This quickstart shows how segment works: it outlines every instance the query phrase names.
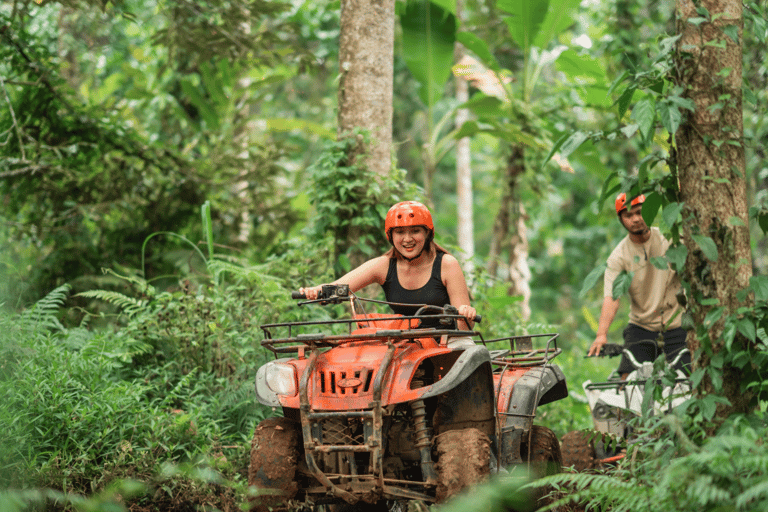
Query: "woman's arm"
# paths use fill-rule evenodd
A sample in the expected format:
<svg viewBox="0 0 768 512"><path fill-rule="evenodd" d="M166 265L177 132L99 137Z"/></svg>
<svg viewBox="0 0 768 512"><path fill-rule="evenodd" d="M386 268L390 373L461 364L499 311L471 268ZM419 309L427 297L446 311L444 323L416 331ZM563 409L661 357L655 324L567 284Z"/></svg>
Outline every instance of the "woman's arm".
<svg viewBox="0 0 768 512"><path fill-rule="evenodd" d="M385 256L380 256L369 260L338 279L329 284L348 284L351 292L355 292L373 283L383 284L386 278L389 264L389 258ZM321 285L298 289L310 300L316 300L323 286Z"/></svg>
<svg viewBox="0 0 768 512"><path fill-rule="evenodd" d="M476 315L476 310L470 305L470 301L468 289L464 275L460 265L456 258L446 253L442 258L441 272L443 283L446 287L452 305L459 309L459 314L465 317L469 320L468 324L462 320L457 321L457 327L466 330L471 330L474 324L474 320Z"/></svg>

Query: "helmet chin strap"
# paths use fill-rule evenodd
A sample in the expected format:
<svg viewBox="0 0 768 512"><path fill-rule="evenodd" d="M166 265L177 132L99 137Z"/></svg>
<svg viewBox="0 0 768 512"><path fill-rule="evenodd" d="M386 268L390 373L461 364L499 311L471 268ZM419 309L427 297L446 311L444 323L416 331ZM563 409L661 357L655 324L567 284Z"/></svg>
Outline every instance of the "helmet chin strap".
<svg viewBox="0 0 768 512"><path fill-rule="evenodd" d="M414 257L409 257L411 258L404 256L399 250L398 252L402 258L409 262L413 261L419 258L423 253L425 249L426 243L422 248L422 249L418 255Z"/></svg>

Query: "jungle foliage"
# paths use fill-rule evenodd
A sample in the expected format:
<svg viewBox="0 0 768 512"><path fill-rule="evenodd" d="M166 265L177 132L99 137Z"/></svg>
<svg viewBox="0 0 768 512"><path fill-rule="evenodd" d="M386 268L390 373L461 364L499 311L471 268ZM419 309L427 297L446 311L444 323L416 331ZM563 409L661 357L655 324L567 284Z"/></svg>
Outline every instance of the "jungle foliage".
<svg viewBox="0 0 768 512"><path fill-rule="evenodd" d="M502 273L474 275L473 303L491 322L483 327L484 337L558 330L564 352L557 360L569 380L570 398L541 408L537 420L559 434L592 427L587 406L579 399L581 382L606 378L614 362L583 358L597 324L599 266L622 235L603 204L619 190L648 194L647 216L678 242L684 217L676 177L674 136L693 106L676 83L674 15L666 2L631 0L589 3L537 0L526 10L520 2L466 2L462 26L454 24L455 2L402 2L394 82L396 168L385 181L366 176L364 160L347 161L347 149L359 139L334 140L338 2L136 0L63 2L15 0L0 7L0 302L0 510L180 510L202 507L233 510L247 501L245 477L250 437L258 421L276 413L253 402L252 383L256 368L271 355L261 348L259 324L342 314L335 309L299 309L288 299L290 290L330 279L350 267L350 254L375 255L387 249L379 228L391 202L421 197L417 184L430 168L438 242L451 249L455 222L452 137L471 134L480 270L506 179L503 168L515 143L527 148L517 199L525 206L533 276L532 320L524 323ZM709 341L711 366L693 375L716 380L724 364L743 368L743 386L755 395L750 414L732 416L711 433L721 395L700 396L669 416L639 418L634 426L639 435L624 463L607 473L557 475L546 481L563 507L589 503L598 510L763 510L768 497L764 449L768 295L764 233L768 228L765 40L768 36L766 3L744 3L744 140L755 275L742 293L754 302L730 314L710 302L711 314L697 329L704 340L713 324L723 323L722 338ZM437 36L461 41L504 90L497 97L474 85L469 105L476 119L459 130L447 122L455 106L442 70L424 66L431 57L416 51L422 21ZM514 475L482 487L448 509L524 507L527 481ZM659 265L684 266L686 246L678 245ZM698 248L712 259L714 239L701 232ZM732 349L735 336L755 341L747 351ZM618 342L621 326L616 321L611 334ZM450 44L435 49L446 60ZM571 167L551 163L555 155Z"/></svg>

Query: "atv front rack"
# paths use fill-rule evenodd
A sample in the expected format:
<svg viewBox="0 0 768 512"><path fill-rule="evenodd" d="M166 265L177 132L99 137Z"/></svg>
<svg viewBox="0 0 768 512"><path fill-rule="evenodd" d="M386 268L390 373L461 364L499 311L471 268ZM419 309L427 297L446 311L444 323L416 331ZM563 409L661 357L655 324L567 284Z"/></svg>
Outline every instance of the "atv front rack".
<svg viewBox="0 0 768 512"><path fill-rule="evenodd" d="M416 317L400 316L382 316L347 319L265 324L261 326L264 336L261 344L276 354L296 353L306 349L327 348L355 341L372 341L379 340L383 343L390 341L411 340L427 337L439 338L445 335L452 337L465 336L478 337L481 342L485 343L480 332L451 329L417 328L421 320L435 318L447 321L465 318L459 315L442 314L438 315L425 315ZM343 332L317 332L318 327L326 331L334 330ZM392 326L401 326L405 328L386 328ZM361 332L353 332L359 328ZM315 332L305 332L312 329Z"/></svg>

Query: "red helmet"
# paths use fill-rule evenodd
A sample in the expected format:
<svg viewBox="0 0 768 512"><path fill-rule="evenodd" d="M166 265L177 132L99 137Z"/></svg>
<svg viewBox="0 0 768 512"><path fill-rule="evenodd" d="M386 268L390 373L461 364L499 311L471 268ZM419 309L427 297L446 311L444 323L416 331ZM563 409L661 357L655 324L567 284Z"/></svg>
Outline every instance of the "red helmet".
<svg viewBox="0 0 768 512"><path fill-rule="evenodd" d="M405 201L396 204L391 207L386 215L385 224L385 236L391 241L391 230L396 227L413 226L425 226L431 235L435 232L431 214L427 207L420 203L415 201Z"/></svg>
<svg viewBox="0 0 768 512"><path fill-rule="evenodd" d="M626 193L621 192L617 197L615 201L615 206L617 214L620 214L626 207ZM631 206L644 203L646 197L642 194L631 200Z"/></svg>

